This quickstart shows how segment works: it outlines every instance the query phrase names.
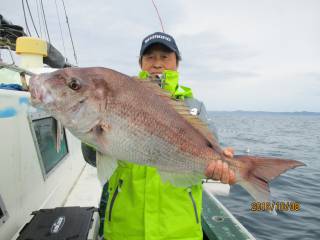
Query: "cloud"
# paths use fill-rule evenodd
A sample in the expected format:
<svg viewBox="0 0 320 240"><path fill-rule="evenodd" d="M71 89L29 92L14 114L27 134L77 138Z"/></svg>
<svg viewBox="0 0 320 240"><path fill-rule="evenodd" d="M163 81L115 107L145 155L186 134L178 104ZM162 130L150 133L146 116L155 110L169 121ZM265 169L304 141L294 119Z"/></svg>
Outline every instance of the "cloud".
<svg viewBox="0 0 320 240"><path fill-rule="evenodd" d="M320 1L311 1L307 4L297 0L256 3L245 4L235 0L231 6L229 2L205 1L195 5L193 1L180 0L174 1L164 0L156 2L163 21L165 30L176 38L183 59L179 67L182 83L193 88L194 92L207 103L209 109L230 110L240 109L282 111L299 110L320 111L319 87L320 77L319 69L320 57L319 37L320 19L318 12ZM151 1L143 0L130 1L76 0L65 1L74 42L80 66L102 66L111 68L130 75L136 75L139 70L138 57L141 41L146 34L161 30L160 23ZM60 51L64 52L60 34L59 24L54 1L43 1L52 42ZM20 0L3 0L0 6L0 12L7 19L18 25L25 26ZM73 64L73 54L61 2L57 0L67 56ZM38 23L36 1L29 2L36 23ZM44 25L41 30L44 38Z"/></svg>
<svg viewBox="0 0 320 240"><path fill-rule="evenodd" d="M206 60L215 60L229 62L241 61L250 58L254 57L258 54L256 52L252 52L247 46L239 44L235 42L230 41L217 32L206 31L193 34L191 33L178 36L178 39L181 40L180 46L184 51L186 55L196 55L200 57L196 59L202 60L203 57Z"/></svg>
<svg viewBox="0 0 320 240"><path fill-rule="evenodd" d="M311 80L320 82L320 72L309 72L299 75L298 76L299 78L307 80Z"/></svg>
<svg viewBox="0 0 320 240"><path fill-rule="evenodd" d="M183 59L181 63L180 71L185 73L183 75L187 76L192 79L196 79L195 81L209 84L214 81L227 81L236 79L257 77L259 74L249 61L258 56L258 53L251 51L248 47L238 44L235 42L230 42L220 34L215 32L199 32L192 34L184 34L177 37L182 55Z"/></svg>

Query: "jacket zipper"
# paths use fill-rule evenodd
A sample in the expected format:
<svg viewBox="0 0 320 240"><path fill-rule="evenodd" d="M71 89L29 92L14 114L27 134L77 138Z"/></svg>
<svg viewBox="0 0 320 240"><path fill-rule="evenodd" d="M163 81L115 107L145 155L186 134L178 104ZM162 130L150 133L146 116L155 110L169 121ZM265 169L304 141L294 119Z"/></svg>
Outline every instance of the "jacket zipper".
<svg viewBox="0 0 320 240"><path fill-rule="evenodd" d="M122 179L119 179L119 182L112 197L110 204L109 211L108 220L111 221L112 211L114 203L119 192L121 192L121 188L123 181Z"/></svg>
<svg viewBox="0 0 320 240"><path fill-rule="evenodd" d="M187 190L193 205L195 215L197 224L199 223L198 213L195 201L193 197L191 188L188 188Z"/></svg>

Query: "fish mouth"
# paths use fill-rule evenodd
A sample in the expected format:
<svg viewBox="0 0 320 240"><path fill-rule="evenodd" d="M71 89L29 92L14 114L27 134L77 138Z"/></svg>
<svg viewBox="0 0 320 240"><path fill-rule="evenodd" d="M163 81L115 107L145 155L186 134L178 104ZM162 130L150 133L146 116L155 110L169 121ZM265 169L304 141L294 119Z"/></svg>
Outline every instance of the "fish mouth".
<svg viewBox="0 0 320 240"><path fill-rule="evenodd" d="M41 86L38 80L38 76L35 76L31 78L29 84L29 90L31 98L31 104L36 107L38 107L44 104L45 93L43 88Z"/></svg>
<svg viewBox="0 0 320 240"><path fill-rule="evenodd" d="M33 106L39 106L43 104L43 97L44 95L40 89L32 87L30 87L29 92L30 90L31 102Z"/></svg>
<svg viewBox="0 0 320 240"><path fill-rule="evenodd" d="M51 110L56 108L57 107L55 101L53 101L53 98L50 92L47 91L42 88L32 88L28 91L30 91L31 101L31 105L34 107L41 109L50 111Z"/></svg>

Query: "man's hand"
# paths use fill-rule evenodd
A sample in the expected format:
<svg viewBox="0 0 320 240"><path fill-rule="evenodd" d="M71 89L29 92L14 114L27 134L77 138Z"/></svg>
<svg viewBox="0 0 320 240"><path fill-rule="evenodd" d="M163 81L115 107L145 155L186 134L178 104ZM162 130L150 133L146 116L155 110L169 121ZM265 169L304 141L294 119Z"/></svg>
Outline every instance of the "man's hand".
<svg viewBox="0 0 320 240"><path fill-rule="evenodd" d="M227 163L223 163L220 159L219 161L212 161L207 167L205 171L205 176L211 179L215 180L219 180L223 183L228 184L234 184L235 182L235 175L234 171L229 169ZM227 157L232 158L234 153L234 152L233 148L229 147L228 147L223 150L223 154Z"/></svg>

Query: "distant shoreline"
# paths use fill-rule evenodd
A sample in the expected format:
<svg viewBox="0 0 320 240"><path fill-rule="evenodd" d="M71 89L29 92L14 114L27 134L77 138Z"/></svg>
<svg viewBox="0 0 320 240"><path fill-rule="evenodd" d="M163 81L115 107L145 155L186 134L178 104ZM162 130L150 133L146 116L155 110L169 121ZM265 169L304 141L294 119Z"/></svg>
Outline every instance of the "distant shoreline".
<svg viewBox="0 0 320 240"><path fill-rule="evenodd" d="M286 112L281 112L263 111L246 111L242 110L228 111L220 111L210 110L209 113L226 113L243 114L271 114L288 115L320 115L320 112L314 112L304 111Z"/></svg>

